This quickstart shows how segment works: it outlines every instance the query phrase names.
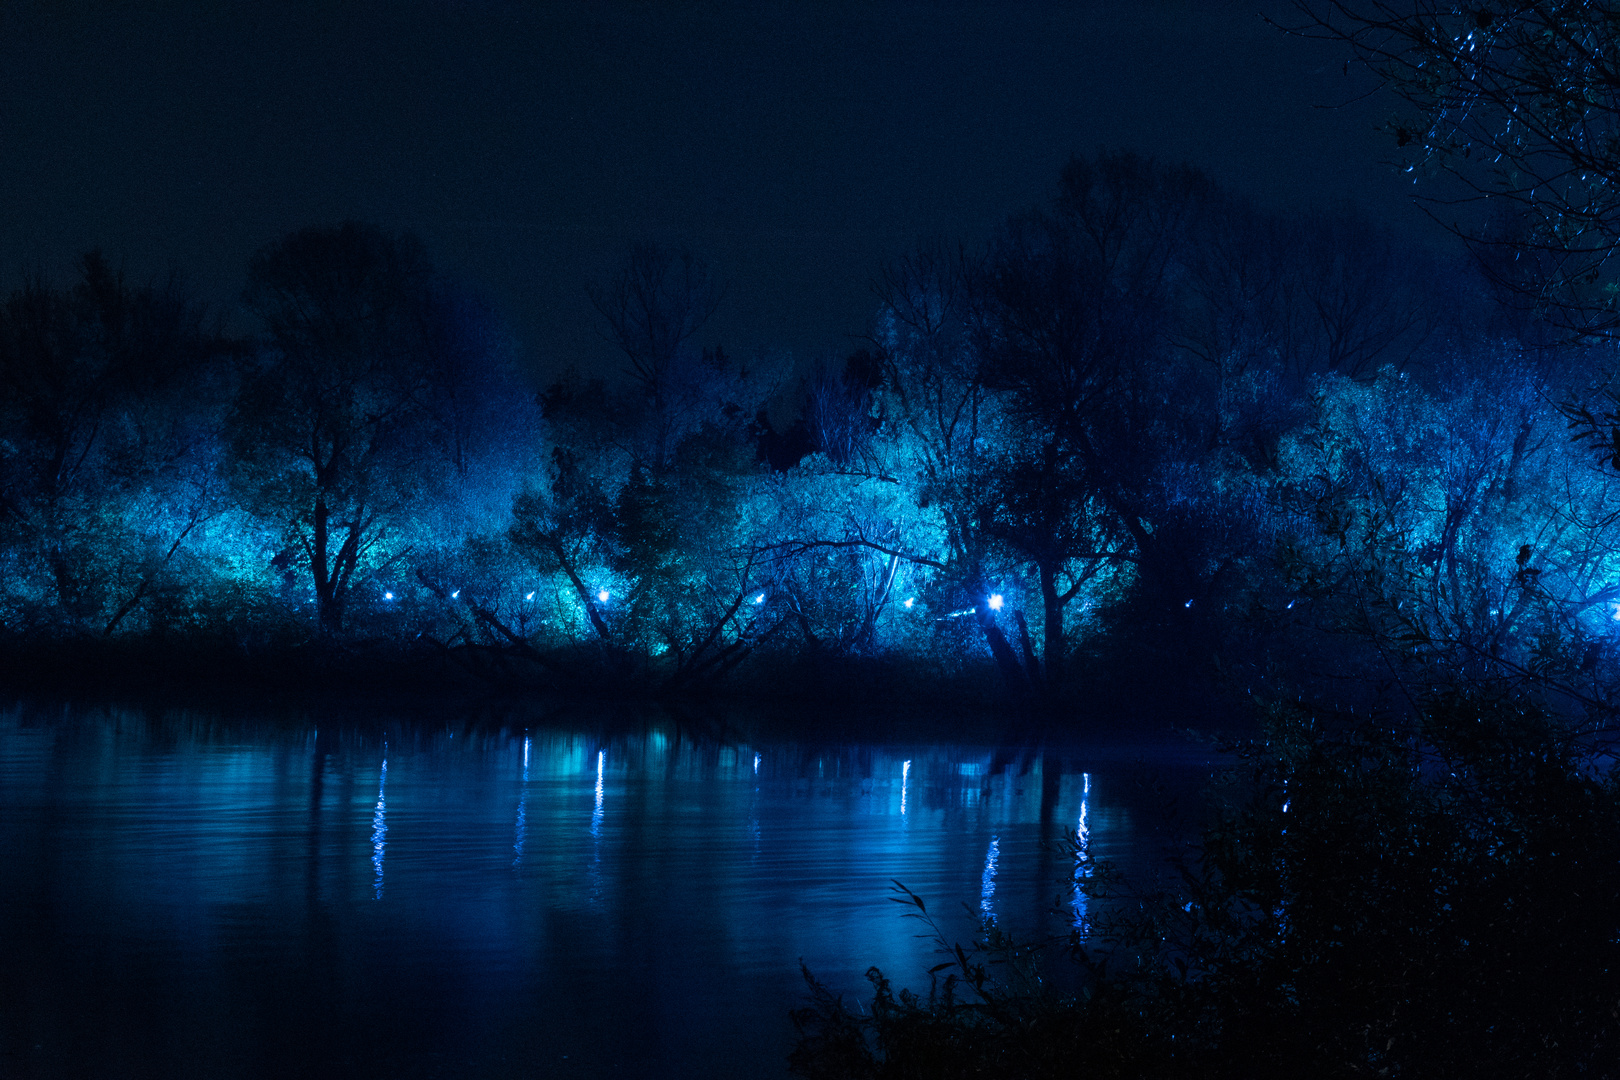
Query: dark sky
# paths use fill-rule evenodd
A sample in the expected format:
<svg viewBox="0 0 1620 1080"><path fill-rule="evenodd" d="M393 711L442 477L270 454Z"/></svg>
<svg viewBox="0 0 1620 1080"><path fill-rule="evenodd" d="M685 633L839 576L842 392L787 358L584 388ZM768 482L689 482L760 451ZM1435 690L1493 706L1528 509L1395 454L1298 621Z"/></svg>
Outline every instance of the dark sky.
<svg viewBox="0 0 1620 1080"><path fill-rule="evenodd" d="M1046 196L1069 155L1122 147L1197 165L1268 206L1312 206L1354 200L1374 216L1417 226L1374 126L1385 104L1321 110L1353 92L1337 50L1277 33L1257 13L1281 0L1124 0L1060 2L496 2L80 2L0 3L0 280L10 286L25 266L64 276L74 253L99 244L139 279L178 268L209 301L233 309L249 253L293 228L353 217L419 233L442 267L475 283L505 312L541 372L608 359L582 286L642 238L687 246L710 261L730 288L704 339L745 355L763 346L809 357L847 350L869 324L876 267L926 234L981 238L1002 218Z"/></svg>

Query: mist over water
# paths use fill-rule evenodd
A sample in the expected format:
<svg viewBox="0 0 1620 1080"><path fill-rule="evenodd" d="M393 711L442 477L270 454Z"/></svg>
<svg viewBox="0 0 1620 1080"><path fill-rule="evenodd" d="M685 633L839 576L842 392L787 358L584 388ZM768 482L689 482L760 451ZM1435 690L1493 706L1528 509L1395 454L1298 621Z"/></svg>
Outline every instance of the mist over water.
<svg viewBox="0 0 1620 1080"><path fill-rule="evenodd" d="M418 724L250 726L199 714L16 707L0 713L0 955L0 1071L8 1075L459 1077L647 1075L705 1077L782 1075L793 1035L787 1012L803 1002L800 958L831 988L862 995L866 967L877 964L898 984L924 988L935 947L889 898L894 878L925 898L948 935L967 941L984 915L1021 936L1062 932L1086 911L1072 890L1073 862L1052 840L1076 830L1092 854L1141 871L1187 830L1208 759L1187 748L1073 747L1040 751L985 746L718 742L651 725L617 731L485 730Z"/></svg>

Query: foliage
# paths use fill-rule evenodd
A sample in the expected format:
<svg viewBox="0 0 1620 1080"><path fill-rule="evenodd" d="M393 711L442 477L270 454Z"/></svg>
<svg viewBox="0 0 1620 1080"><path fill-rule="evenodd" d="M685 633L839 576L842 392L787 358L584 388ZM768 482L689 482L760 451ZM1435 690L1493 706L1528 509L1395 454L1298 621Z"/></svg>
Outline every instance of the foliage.
<svg viewBox="0 0 1620 1080"><path fill-rule="evenodd" d="M1585 463L1533 370L1502 356L1477 377L1455 377L1436 392L1389 374L1365 385L1342 380L1323 382L1315 400L1313 420L1283 441L1278 497L1290 520L1283 528L1278 560L1289 625L1302 632L1311 623L1347 644L1362 643L1366 675L1408 698L1442 672L1506 686L1533 683L1576 707L1608 706L1615 680L1606 642L1619 571L1620 540L1611 511L1613 481ZM1332 663L1345 675L1351 669L1342 651Z"/></svg>
<svg viewBox="0 0 1620 1080"><path fill-rule="evenodd" d="M524 482L538 420L520 396L498 333L472 301L437 286L425 254L415 239L354 223L295 232L253 257L245 300L265 321L269 348L245 372L227 426L232 486L245 508L283 530L273 562L280 569L302 568L308 573L321 633L337 635L357 597L374 605L392 598L391 580L408 580L405 561L419 544L501 528L511 498Z"/></svg>
<svg viewBox="0 0 1620 1080"><path fill-rule="evenodd" d="M1617 138L1620 72L1616 65L1620 10L1607 0L1465 4L1436 0L1397 4L1352 0L1303 1L1296 4L1309 21L1296 32L1343 42L1407 107L1385 125L1408 172L1447 180L1424 196L1435 213L1483 248L1499 279L1530 301L1537 311L1578 332L1608 334L1617 327L1613 255L1620 240L1620 142ZM1478 202L1484 211L1458 224L1456 209Z"/></svg>
<svg viewBox="0 0 1620 1080"><path fill-rule="evenodd" d="M1110 1077L1151 1075L1144 1069L1161 1056L1151 1044L1134 1001L1107 984L1094 984L1081 999L1062 999L1043 991L1035 952L1010 940L990 919L981 924L982 938L968 947L947 942L920 896L895 881L893 900L911 909L903 917L919 920L945 960L930 969L927 996L904 989L897 991L877 967L866 972L874 993L869 1007L855 1012L803 968L811 1003L792 1014L801 1037L789 1059L792 1073L818 1080L1008 1076L1036 1078L1080 1075Z"/></svg>
<svg viewBox="0 0 1620 1080"><path fill-rule="evenodd" d="M1270 709L1264 739L1240 746L1200 849L1179 886L1140 893L1112 886L1107 873L1081 876L1095 915L1090 936L1070 942L1083 976L1081 993L1063 997L1027 975L1028 953L991 932L971 950L950 946L926 997L893 990L876 971L870 1007L857 1012L812 982L812 1004L797 1015L803 1035L792 1062L798 1075L817 1077L1105 1075L1154 1077L1432 1075L1497 1077L1610 1075L1620 1042L1620 922L1610 901L1620 883L1620 779L1606 750L1580 739L1533 699L1481 690L1462 680L1427 697L1414 725L1279 706Z"/></svg>
<svg viewBox="0 0 1620 1080"><path fill-rule="evenodd" d="M82 258L78 284L58 291L38 277L25 283L0 308L0 409L7 437L0 443L0 533L5 537L5 619L12 628L36 632L91 632L107 635L155 616L159 607L184 607L176 598L194 591L201 570L218 551L207 544L231 514L217 466L218 424L229 382L229 361L241 347L208 324L205 311L173 280L165 286L130 286L94 251Z"/></svg>
<svg viewBox="0 0 1620 1080"><path fill-rule="evenodd" d="M757 603L756 555L746 538L752 525L744 510L760 475L743 408L735 400L755 392L754 376L717 349L692 357L680 352L657 367L666 392L650 398L644 384L617 396L599 382L563 381L543 394L547 417L562 437L552 454L549 489L528 491L518 499L511 540L537 572L558 577L564 606L594 636L621 674L633 667L670 690L708 683L725 675L781 624L780 612ZM647 406L661 417L654 442L647 442Z"/></svg>
<svg viewBox="0 0 1620 1080"><path fill-rule="evenodd" d="M9 336L4 548L8 627L132 634L316 635L324 653L350 644L429 649L484 678L688 693L713 689L762 652L777 684L899 670L942 686L991 688L1002 703L1074 722L1117 702L1144 709L1290 679L1318 691L1342 661L1397 687L1423 684L1422 664L1474 653L1501 676L1559 684L1570 702L1604 703L1612 663L1603 611L1613 586L1606 482L1578 459L1540 402L1574 380L1512 343L1473 338L1414 280L1443 269L1354 217L1264 215L1192 170L1114 153L1069 164L1051 200L1011 219L981 247L927 245L884 268L870 340L839 362L790 367L767 352L743 362L699 338L720 298L716 275L693 255L641 245L590 293L627 366L618 380L566 373L536 398L518 375L519 355L486 303L436 273L416 240L356 222L293 232L253 258L244 297L265 331L252 347L207 337L191 308L90 277L70 296L41 288L13 300ZM106 325L157 326L160 307L177 329L134 351L100 344ZM1382 635L1339 650L1333 639L1376 623Z"/></svg>

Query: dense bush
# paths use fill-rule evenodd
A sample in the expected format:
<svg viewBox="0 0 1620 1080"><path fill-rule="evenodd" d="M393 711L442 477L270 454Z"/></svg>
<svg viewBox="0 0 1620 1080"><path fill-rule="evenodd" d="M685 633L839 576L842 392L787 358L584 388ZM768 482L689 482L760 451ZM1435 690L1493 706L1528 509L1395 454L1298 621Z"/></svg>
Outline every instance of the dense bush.
<svg viewBox="0 0 1620 1080"><path fill-rule="evenodd" d="M1089 936L1070 939L1060 962L1080 965L1081 992L1061 997L1032 975L1033 951L1011 945L991 926L972 950L956 949L926 996L893 991L887 977L873 971L874 998L859 1010L815 986L812 1005L797 1015L803 1036L792 1062L806 1077L1017 1076L1247 1077L1266 1076L1612 1076L1620 1068L1620 774L1606 745L1565 725L1533 698L1452 688L1426 699L1410 724L1275 707L1261 739L1238 746L1238 763L1217 785L1215 815L1177 887L1133 892L1104 872L1081 876L1098 916Z"/></svg>

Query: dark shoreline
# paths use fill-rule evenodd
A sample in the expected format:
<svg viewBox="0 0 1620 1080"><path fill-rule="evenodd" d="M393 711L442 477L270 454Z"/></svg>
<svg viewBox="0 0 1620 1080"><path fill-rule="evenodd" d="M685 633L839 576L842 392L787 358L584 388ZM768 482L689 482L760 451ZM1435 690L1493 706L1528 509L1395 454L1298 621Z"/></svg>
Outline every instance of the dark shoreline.
<svg viewBox="0 0 1620 1080"><path fill-rule="evenodd" d="M607 730L667 723L723 739L749 735L948 740L1024 745L1184 737L1189 729L1229 736L1248 734L1251 724L1238 708L1205 696L1208 708L1186 707L1187 687L1172 702L1126 701L1118 688L1091 707L1071 699L1051 704L1006 700L991 664L944 680L894 662L845 660L809 666L764 663L730 683L700 692L667 693L647 680L612 679L580 658L573 684L478 677L457 666L440 650L365 645L284 647L250 652L234 647L193 642L165 643L122 639L0 643L0 692L9 697L93 705L197 709L225 717L282 718L295 725L315 711L366 727L382 718L480 728L583 727Z"/></svg>

